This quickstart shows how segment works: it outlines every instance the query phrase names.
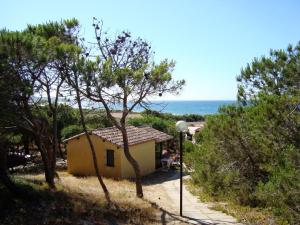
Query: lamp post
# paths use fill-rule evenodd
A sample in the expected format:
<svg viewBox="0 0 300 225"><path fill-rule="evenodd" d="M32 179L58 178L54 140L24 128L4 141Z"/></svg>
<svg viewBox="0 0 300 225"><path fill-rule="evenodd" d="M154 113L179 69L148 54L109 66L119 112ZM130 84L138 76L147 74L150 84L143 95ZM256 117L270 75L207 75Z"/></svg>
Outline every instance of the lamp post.
<svg viewBox="0 0 300 225"><path fill-rule="evenodd" d="M178 121L176 124L176 129L180 134L180 216L182 216L182 185L183 167L183 132L186 132L188 129L187 125L185 121Z"/></svg>

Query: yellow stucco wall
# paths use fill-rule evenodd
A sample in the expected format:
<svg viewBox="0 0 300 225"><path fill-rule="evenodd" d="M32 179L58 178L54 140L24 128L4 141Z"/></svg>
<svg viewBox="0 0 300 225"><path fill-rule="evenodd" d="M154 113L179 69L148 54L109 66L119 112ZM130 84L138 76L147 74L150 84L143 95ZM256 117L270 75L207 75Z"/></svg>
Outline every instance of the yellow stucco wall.
<svg viewBox="0 0 300 225"><path fill-rule="evenodd" d="M75 138L67 142L67 148L68 172L75 175L95 175L95 171L94 169L92 156L89 144L87 139L85 135L80 135L79 139ZM117 147L109 142L103 142L102 139L95 135L90 135L95 148L100 174L106 177L120 178L121 174L121 149ZM106 166L106 150L109 149L114 150L114 154L115 166L113 167Z"/></svg>
<svg viewBox="0 0 300 225"><path fill-rule="evenodd" d="M141 171L141 175L143 176L151 173L155 171L155 141L153 140L154 141L149 141L138 145L130 146L130 152L133 157L138 161ZM123 151L121 151L121 174L122 178L134 178L135 174L133 169L131 165L127 159Z"/></svg>
<svg viewBox="0 0 300 225"><path fill-rule="evenodd" d="M131 178L135 177L134 171L131 165L126 158L122 148L117 148L117 146L107 141L103 142L101 138L95 135L90 135L94 145L98 162L98 166L100 170L101 175L106 177L119 178ZM95 175L95 172L93 164L92 156L88 142L88 141L85 135L80 135L79 139L75 138L68 141L67 148L68 172L75 175L83 175L87 176L91 175ZM130 151L132 155L139 163L142 175L146 175L155 171L155 140L147 142L132 146L130 146ZM106 150L109 149L114 150L114 167L106 166Z"/></svg>

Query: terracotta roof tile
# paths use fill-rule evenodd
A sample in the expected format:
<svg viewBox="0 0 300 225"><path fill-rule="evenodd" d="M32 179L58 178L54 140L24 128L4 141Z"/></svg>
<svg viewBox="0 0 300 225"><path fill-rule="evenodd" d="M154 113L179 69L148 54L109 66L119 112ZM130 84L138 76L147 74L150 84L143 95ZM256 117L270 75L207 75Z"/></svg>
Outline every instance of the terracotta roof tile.
<svg viewBox="0 0 300 225"><path fill-rule="evenodd" d="M128 138L129 146L146 142L151 140L155 140L156 144L157 143L169 140L173 138L173 137L169 135L155 129L151 127L140 127L128 126L126 127ZM114 127L110 127L106 128L103 128L91 131L89 132L100 137L104 140L112 143L120 147L123 147L123 139L121 131L118 128ZM65 142L85 134L83 133L80 134L76 135L65 140L63 141Z"/></svg>
<svg viewBox="0 0 300 225"><path fill-rule="evenodd" d="M126 127L128 138L129 146L145 142L152 140L155 140L155 138L151 133L146 131L146 130L136 127L132 126L127 126L129 127ZM105 128L99 129L92 131L92 133L102 138L103 140L108 141L120 147L124 146L123 145L123 139L121 131L115 127L108 127L110 128Z"/></svg>
<svg viewBox="0 0 300 225"><path fill-rule="evenodd" d="M146 127L139 127L139 129L141 129L147 132L152 135L155 139L156 143L158 143L166 141L173 139L173 136L172 136L160 131L148 126L144 126Z"/></svg>

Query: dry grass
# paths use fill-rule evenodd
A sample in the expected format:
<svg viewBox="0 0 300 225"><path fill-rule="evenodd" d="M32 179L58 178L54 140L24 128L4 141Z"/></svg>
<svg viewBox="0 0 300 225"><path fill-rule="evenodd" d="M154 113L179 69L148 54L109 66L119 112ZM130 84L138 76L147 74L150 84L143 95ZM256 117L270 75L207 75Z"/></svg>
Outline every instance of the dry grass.
<svg viewBox="0 0 300 225"><path fill-rule="evenodd" d="M127 119L130 118L142 118L142 115L140 113L132 112L129 114L128 113ZM122 113L120 112L113 112L112 115L114 117L117 119L121 119L122 115Z"/></svg>
<svg viewBox="0 0 300 225"><path fill-rule="evenodd" d="M53 191L49 190L47 185L44 181L44 174L20 174L14 176L15 181L19 186L24 188L28 193L27 198L22 200L16 198L0 185L0 225L12 224L25 225L47 224L51 225L66 224L81 224L85 225L100 224L184 224L189 224L185 218L181 218L171 210L172 204L165 192L159 184L162 177L156 174L146 179L151 182L146 182L144 186L145 199L137 198L135 194L135 183L127 180L116 180L104 178L104 182L109 190L113 204L109 205L106 203L104 195L96 177L76 177L71 175L66 172L59 172L60 180L56 181L57 190ZM155 182L152 181L158 178Z"/></svg>
<svg viewBox="0 0 300 225"><path fill-rule="evenodd" d="M30 198L26 200L15 200L10 194L0 187L0 224L87 224L160 224L159 209L155 207L148 201L135 197L135 186L132 182L125 180L118 181L110 179L104 180L110 192L113 205L108 205L105 200L104 195L96 177L75 177L70 175L65 172L59 172L60 180L57 181L57 191L50 191L44 181L44 177L42 174L32 175L18 175L14 177L18 184L28 190Z"/></svg>
<svg viewBox="0 0 300 225"><path fill-rule="evenodd" d="M111 199L114 204L120 207L121 210L126 210L130 211L133 209L141 212L144 218L153 218L158 211L154 208L153 208L151 204L143 199L137 198L135 191L135 183L131 182L127 180L116 180L112 179L104 178L104 181L110 193ZM68 191L70 193L76 193L80 195L88 196L91 200L101 202L99 203L105 202L105 198L102 190L96 177L75 177L65 172L60 173L60 179L57 183L62 186L64 190Z"/></svg>

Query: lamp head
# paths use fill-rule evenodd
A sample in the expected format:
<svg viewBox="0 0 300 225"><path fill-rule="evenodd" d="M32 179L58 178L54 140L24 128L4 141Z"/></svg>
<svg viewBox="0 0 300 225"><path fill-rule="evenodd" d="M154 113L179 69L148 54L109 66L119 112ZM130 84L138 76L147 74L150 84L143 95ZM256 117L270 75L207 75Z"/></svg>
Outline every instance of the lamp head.
<svg viewBox="0 0 300 225"><path fill-rule="evenodd" d="M188 131L187 123L184 121L178 121L176 124L176 130L179 132L184 132Z"/></svg>

